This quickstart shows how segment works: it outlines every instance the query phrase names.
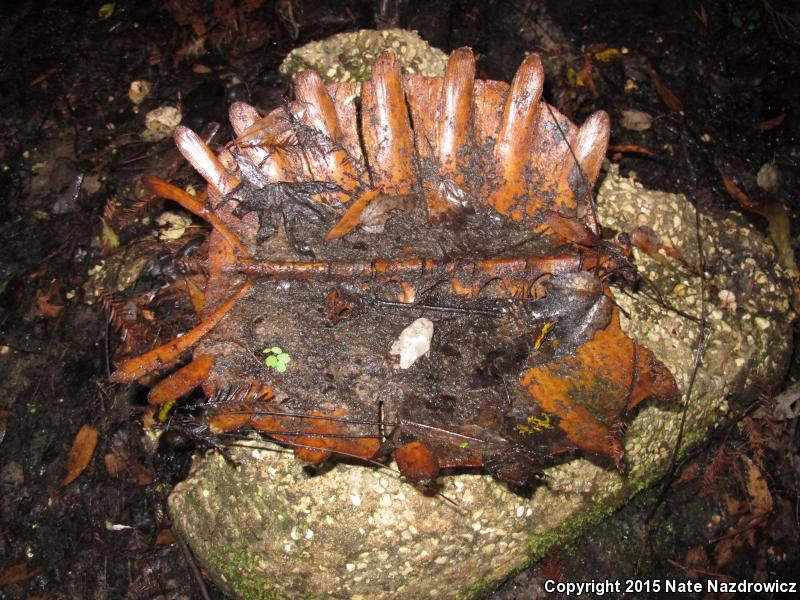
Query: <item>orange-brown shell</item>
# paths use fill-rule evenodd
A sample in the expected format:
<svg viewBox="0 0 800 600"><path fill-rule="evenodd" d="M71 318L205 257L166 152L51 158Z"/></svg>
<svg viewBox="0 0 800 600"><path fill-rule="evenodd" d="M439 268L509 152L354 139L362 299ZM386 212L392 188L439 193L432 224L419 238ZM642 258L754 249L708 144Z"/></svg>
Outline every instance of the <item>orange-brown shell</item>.
<svg viewBox="0 0 800 600"><path fill-rule="evenodd" d="M552 289L566 300L588 298L605 320L592 317L579 326L588 328L555 352L569 352L560 369L542 358L518 371L516 426L484 412L491 403L472 406L471 421L453 425L418 422L395 413L398 440L388 439L379 426L363 420L364 407L339 398L306 406L304 414L289 411L275 398L272 382L258 376L235 394L235 401L211 419L212 430L224 431L247 424L278 441L294 446L299 459L316 464L333 454L375 461L392 451L402 471L412 480L430 480L444 467L471 467L492 464L497 475L515 482L535 468L535 457L524 438L536 431L548 457L578 448L620 461L623 448L615 432L623 415L647 396L670 397L677 393L671 375L649 352L624 335L597 276L563 278L578 271L615 272L626 259L624 251L603 249L590 197L609 141L609 118L603 111L594 114L579 128L541 99L544 77L541 61L533 54L524 60L511 84L475 79L475 60L469 48L453 52L443 77L404 76L397 58L387 51L372 65L372 79L362 84L360 100L352 83L325 84L314 71L297 75L294 101L263 115L245 103L232 104L229 112L236 139L216 154L185 126L175 130L177 147L209 184L205 202L158 178L145 178L151 192L175 201L212 225L208 255L208 278L200 324L182 336L121 364L111 378L128 383L173 364L213 331L222 327L221 337L240 335L251 324L219 325L241 304L244 322L251 317L259 278L362 278L398 282L401 302L413 302L419 289L411 280L435 273L451 282L451 295L477 297L489 281L500 280L507 295L533 296L533 281L542 276L562 278ZM258 233L266 214L243 211L237 191L246 186L257 191L279 184L317 184L309 199L337 216L323 240L333 245L360 228L372 203L424 209L428 224L445 225L480 209L529 231L546 231L574 245L533 256L504 255L474 256L469 260L415 256L413 246L386 258L300 261L271 256ZM152 388L150 400L162 405L198 386L213 396L230 377L214 371L231 367L230 346L200 347L194 361ZM335 288L324 294L334 325L351 306ZM554 322L539 322L536 350ZM610 373L595 387L598 366ZM602 398L583 398L594 387L602 390ZM510 455L519 452L531 454L518 460Z"/></svg>

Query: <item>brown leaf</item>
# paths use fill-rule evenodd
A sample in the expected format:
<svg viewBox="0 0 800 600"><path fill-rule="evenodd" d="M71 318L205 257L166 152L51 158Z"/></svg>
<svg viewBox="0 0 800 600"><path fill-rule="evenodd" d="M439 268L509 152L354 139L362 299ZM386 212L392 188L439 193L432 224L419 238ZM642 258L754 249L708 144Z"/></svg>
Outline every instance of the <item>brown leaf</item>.
<svg viewBox="0 0 800 600"><path fill-rule="evenodd" d="M142 425L146 430L153 427L157 424L156 417L156 410L154 406L147 406L144 411L142 415Z"/></svg>
<svg viewBox="0 0 800 600"><path fill-rule="evenodd" d="M773 507L773 499L766 481L761 471L751 459L743 455L742 458L745 463L747 470L747 481L746 485L748 494L750 499L750 509L753 515L762 515L770 512Z"/></svg>
<svg viewBox="0 0 800 600"><path fill-rule="evenodd" d="M210 430L215 433L221 433L235 430L249 423L253 416L267 407L265 403L272 399L274 395L272 385L266 385L257 380L252 380L220 405L219 409L209 420ZM209 403L214 404L215 393Z"/></svg>
<svg viewBox="0 0 800 600"><path fill-rule="evenodd" d="M592 55L588 52L584 54L582 67L577 74L579 85L585 85L589 90L594 98L598 98L599 94L594 80L595 80L596 75L594 71L593 64Z"/></svg>
<svg viewBox="0 0 800 600"><path fill-rule="evenodd" d="M730 494L726 493L723 493L722 496L723 503L725 504L726 511L729 516L735 516L740 513L743 509L743 502Z"/></svg>
<svg viewBox="0 0 800 600"><path fill-rule="evenodd" d="M666 267L671 269L676 267L675 261L681 266L693 273L698 273L698 267L687 263L680 251L672 246L664 244L656 233L650 227L644 226L639 226L628 232L632 243L651 258Z"/></svg>
<svg viewBox="0 0 800 600"><path fill-rule="evenodd" d="M33 79L29 84L31 87L35 86L44 81L54 74L56 73L56 68L50 68L45 72L40 74Z"/></svg>
<svg viewBox="0 0 800 600"><path fill-rule="evenodd" d="M598 236L593 232L583 223L577 219L565 217L554 211L549 210L545 212L544 223L557 234L568 241L581 245L591 247L597 246L600 242Z"/></svg>
<svg viewBox="0 0 800 600"><path fill-rule="evenodd" d="M741 547L741 542L735 537L728 537L720 540L714 547L714 562L716 567L719 568L724 567L731 559L736 548Z"/></svg>
<svg viewBox="0 0 800 600"><path fill-rule="evenodd" d="M121 449L115 449L114 451L105 455L104 459L106 470L110 476L120 479L124 477L129 476L135 480L136 485L142 486L149 485L153 482L153 476L149 471L125 451Z"/></svg>
<svg viewBox="0 0 800 600"><path fill-rule="evenodd" d="M54 283L44 289L38 290L36 294L36 308L41 315L47 318L58 318L64 309L63 305L58 303L59 297L58 285Z"/></svg>
<svg viewBox="0 0 800 600"><path fill-rule="evenodd" d="M658 157L656 153L643 146L637 145L626 144L624 145L609 145L607 149L608 152L621 153L631 153L642 154L653 158Z"/></svg>
<svg viewBox="0 0 800 600"><path fill-rule="evenodd" d="M650 129L652 125L653 116L645 112L631 109L621 110L620 125L624 128L634 131L644 131Z"/></svg>
<svg viewBox="0 0 800 600"><path fill-rule="evenodd" d="M684 561L687 573L690 577L696 577L699 575L698 571L705 571L709 565L709 559L704 547L702 546L689 547Z"/></svg>
<svg viewBox="0 0 800 600"><path fill-rule="evenodd" d="M677 484L681 484L686 483L695 479L699 476L701 468L700 463L696 460L695 460L684 466L680 472L676 482Z"/></svg>
<svg viewBox="0 0 800 600"><path fill-rule="evenodd" d="M298 417L281 413L284 409L279 405L272 405L270 410L262 412L252 419L252 428L262 432L268 432L270 437L293 446L295 455L298 459L309 464L318 464L335 453L341 456L371 459L380 448L380 439L362 435L357 422L350 424L343 418L348 412L347 407L340 407L330 412L313 411L306 417Z"/></svg>
<svg viewBox="0 0 800 600"><path fill-rule="evenodd" d="M564 566L558 548L549 553L537 566L539 575L543 579L548 579L556 581L565 581L565 575Z"/></svg>
<svg viewBox="0 0 800 600"><path fill-rule="evenodd" d="M677 112L681 112L684 110L684 106L678 97L668 88L663 83L654 69L650 69L651 80L659 96L664 104L672 110Z"/></svg>
<svg viewBox="0 0 800 600"><path fill-rule="evenodd" d="M797 266L791 242L791 224L787 212L782 203L764 198L755 199L744 192L733 180L720 170L721 176L727 192L745 208L767 218L770 237L775 245L778 253L778 262L787 272L796 283L800 278L800 271ZM795 284L795 297L797 297L797 284Z"/></svg>
<svg viewBox="0 0 800 600"><path fill-rule="evenodd" d="M27 563L20 563L9 567L8 567L0 573L0 586L2 586L21 583L30 579L42 572L43 568L40 566L36 566L29 570Z"/></svg>
<svg viewBox="0 0 800 600"><path fill-rule="evenodd" d="M121 460L113 453L107 453L104 458L107 473L112 477L119 478L124 474L125 468Z"/></svg>
<svg viewBox="0 0 800 600"><path fill-rule="evenodd" d="M610 325L596 333L592 339L579 347L575 355L526 371L521 378L521 383L544 411L556 415L560 420L558 424L571 441L586 452L611 457L619 466L623 451L622 443L612 431L627 411L631 410L647 397L671 399L677 395L677 386L672 376L650 351L627 337L620 327L618 311L615 307Z"/></svg>
<svg viewBox="0 0 800 600"><path fill-rule="evenodd" d="M782 124L786 117L785 113L781 113L781 114L773 118L763 121L757 123L753 125L753 129L760 132L765 132L770 130Z"/></svg>
<svg viewBox="0 0 800 600"><path fill-rule="evenodd" d="M398 467L405 477L414 482L430 481L436 477L439 471L439 464L435 455L427 446L418 441L413 441L397 449L394 454Z"/></svg>
<svg viewBox="0 0 800 600"><path fill-rule="evenodd" d="M159 531L156 537L155 542L156 545L171 545L176 543L176 536L171 528L167 528Z"/></svg>
<svg viewBox="0 0 800 600"><path fill-rule="evenodd" d="M700 21L707 29L709 20L707 11L703 4L700 4L699 8L695 12L695 14Z"/></svg>
<svg viewBox="0 0 800 600"><path fill-rule="evenodd" d="M735 182L720 169L720 173L725 187L729 194L745 208L758 212L759 207L758 203L752 200L744 191L739 188Z"/></svg>
<svg viewBox="0 0 800 600"><path fill-rule="evenodd" d="M81 427L74 440L67 459L67 474L60 484L60 488L68 485L78 477L88 465L92 457L97 444L98 434L97 430L89 425L85 425Z"/></svg>

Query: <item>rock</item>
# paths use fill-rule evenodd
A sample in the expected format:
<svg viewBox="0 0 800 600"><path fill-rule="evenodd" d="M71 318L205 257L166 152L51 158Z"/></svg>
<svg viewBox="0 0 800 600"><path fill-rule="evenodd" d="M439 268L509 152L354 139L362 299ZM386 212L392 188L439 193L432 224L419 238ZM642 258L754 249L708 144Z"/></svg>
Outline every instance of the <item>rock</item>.
<svg viewBox="0 0 800 600"><path fill-rule="evenodd" d="M546 477L529 497L516 494L488 475L470 474L442 477L439 495L425 495L401 479L395 470L340 464L312 476L287 451L254 440L249 448L235 448L236 469L215 453L196 459L191 476L174 489L169 504L175 527L220 589L236 598L304 598L322 595L337 598L475 598L547 551L607 515L666 472L670 463L700 338L700 327L694 318L701 314L700 279L636 252L636 261L647 283L639 293L616 291L617 301L630 318L623 318L623 329L653 351L673 371L682 393L681 402L663 405L646 402L626 433L626 476L580 458L546 470ZM788 282L777 264L773 245L738 215L701 216L698 236L693 207L683 196L646 190L612 168L599 189L598 214L602 224L623 231L645 224L681 253L688 264L698 264L698 239L702 241L708 279L705 283L705 311L711 335L689 395L683 448L703 440L732 403L753 393L754 382L782 378L792 348ZM718 291L727 290L737 299L733 308L729 296Z"/></svg>
<svg viewBox="0 0 800 600"><path fill-rule="evenodd" d="M140 133L140 137L145 141L154 143L170 137L183 118L180 111L177 107L165 105L150 111L145 116L145 125L146 129Z"/></svg>
<svg viewBox="0 0 800 600"><path fill-rule="evenodd" d="M405 329L401 333L397 341L395 341L390 350L390 354L399 356L399 368L404 369L410 368L416 361L420 357L428 353L429 351L434 328L433 322L423 317L416 320Z"/></svg>

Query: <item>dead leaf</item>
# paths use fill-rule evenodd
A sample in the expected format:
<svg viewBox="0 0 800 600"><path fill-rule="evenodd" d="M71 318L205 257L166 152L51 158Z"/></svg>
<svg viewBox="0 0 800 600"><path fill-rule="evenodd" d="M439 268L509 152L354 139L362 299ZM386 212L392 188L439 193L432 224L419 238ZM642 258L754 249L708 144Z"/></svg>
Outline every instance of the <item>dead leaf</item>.
<svg viewBox="0 0 800 600"><path fill-rule="evenodd" d="M41 315L47 318L58 318L64 309L64 305L58 303L59 297L58 283L54 283L44 289L38 290L36 294L36 308Z"/></svg>
<svg viewBox="0 0 800 600"><path fill-rule="evenodd" d="M720 174L724 185L729 194L745 208L758 212L758 203L752 201L748 195L737 186L733 179L729 177L720 168Z"/></svg>
<svg viewBox="0 0 800 600"><path fill-rule="evenodd" d="M155 545L171 545L175 544L177 540L175 535L171 528L167 528L158 532L155 541Z"/></svg>
<svg viewBox="0 0 800 600"><path fill-rule="evenodd" d="M662 82L655 70L651 68L649 71L652 83L663 103L672 110L677 112L681 112L684 110L684 106L677 96Z"/></svg>
<svg viewBox="0 0 800 600"><path fill-rule="evenodd" d="M633 131L643 131L651 129L653 117L649 114L645 112L631 109L621 110L620 126Z"/></svg>
<svg viewBox="0 0 800 600"><path fill-rule="evenodd" d="M594 98L598 98L599 94L594 80L596 76L593 65L592 55L588 52L584 54L582 67L577 73L577 77L576 81L578 86L586 86L589 90Z"/></svg>
<svg viewBox="0 0 800 600"><path fill-rule="evenodd" d="M569 440L585 451L593 454L611 457L619 467L623 451L619 436L613 433L626 412L634 408L647 397L671 399L677 395L677 387L669 371L654 356L651 351L628 338L620 329L618 312L614 308L611 321L607 327L597 332L591 340L578 347L576 354L527 371L521 377L521 384L528 389L531 396L543 410L558 417L558 425L567 435Z"/></svg>
<svg viewBox="0 0 800 600"><path fill-rule="evenodd" d="M722 500L725 505L727 514L730 516L735 516L739 514L743 509L743 505L742 501L727 493L722 493Z"/></svg>
<svg viewBox="0 0 800 600"><path fill-rule="evenodd" d="M736 537L728 537L722 539L714 545L714 563L717 568L722 568L730 561L736 548L741 547L741 542L736 541Z"/></svg>
<svg viewBox="0 0 800 600"><path fill-rule="evenodd" d="M671 246L664 244L656 233L652 228L645 226L639 226L628 232L632 243L651 258L666 267L672 269L676 267L675 262L694 273L698 272L698 268L687 264L681 252L677 249Z"/></svg>
<svg viewBox="0 0 800 600"><path fill-rule="evenodd" d="M781 113L781 114L773 118L763 121L757 123L753 125L753 129L760 132L765 132L770 130L782 124L786 117L785 113Z"/></svg>
<svg viewBox="0 0 800 600"><path fill-rule="evenodd" d="M390 196L382 195L369 203L361 214L359 225L361 229L369 233L382 233L388 218L391 211L398 210L398 211L411 210L415 205L413 197L409 196Z"/></svg>
<svg viewBox="0 0 800 600"><path fill-rule="evenodd" d="M36 566L29 570L27 563L20 563L6 568L0 575L0 586L15 584L21 583L30 579L42 572L43 568L40 566Z"/></svg>
<svg viewBox="0 0 800 600"><path fill-rule="evenodd" d="M72 482L80 475L90 462L97 444L98 434L97 430L89 425L85 425L81 427L74 440L67 459L67 475L61 482L59 487L64 487Z"/></svg>
<svg viewBox="0 0 800 600"><path fill-rule="evenodd" d="M538 563L537 567L539 576L543 579L547 580L548 579L555 581L565 581L565 573L563 563L558 549L555 549L548 554L543 560Z"/></svg>
<svg viewBox="0 0 800 600"><path fill-rule="evenodd" d="M107 453L104 458L107 473L112 477L119 478L124 474L125 468L121 460L112 453Z"/></svg>
<svg viewBox="0 0 800 600"><path fill-rule="evenodd" d="M31 87L35 86L44 81L57 72L56 68L52 68L34 78L30 83Z"/></svg>
<svg viewBox="0 0 800 600"><path fill-rule="evenodd" d="M699 476L701 468L700 464L697 460L693 460L693 461L683 467L677 479L676 483L681 484L686 483L695 479Z"/></svg>
<svg viewBox="0 0 800 600"><path fill-rule="evenodd" d="M135 480L136 485L141 486L150 485L153 481L153 476L149 471L125 451L121 449L117 448L105 455L104 459L106 470L110 476L119 479L129 477Z"/></svg>
<svg viewBox="0 0 800 600"><path fill-rule="evenodd" d="M205 290L199 285L203 278L199 276L184 279L188 291L193 308L198 315L203 313L205 302Z"/></svg>
<svg viewBox="0 0 800 600"><path fill-rule="evenodd" d="M705 571L709 565L709 558L703 546L694 546L689 548L686 554L684 562L686 571L688 576L695 578L701 574L697 571Z"/></svg>
<svg viewBox="0 0 800 600"><path fill-rule="evenodd" d="M754 516L763 515L769 513L773 507L773 502L772 495L762 472L750 458L743 454L742 458L745 463L747 470L747 490L750 500L750 510Z"/></svg>
<svg viewBox="0 0 800 600"><path fill-rule="evenodd" d="M583 246L594 247L600 243L598 236L577 219L564 217L555 211L549 210L545 214L544 223L557 234L566 240Z"/></svg>
<svg viewBox="0 0 800 600"><path fill-rule="evenodd" d="M142 425L145 429L149 429L154 427L157 422L155 416L156 410L154 406L147 406L144 411L142 415Z"/></svg>
<svg viewBox="0 0 800 600"><path fill-rule="evenodd" d="M776 200L769 200L765 198L755 199L744 192L733 180L720 170L721 176L727 192L745 208L767 218L769 235L776 247L779 263L787 272L791 279L795 282L794 303L796 310L799 295L797 283L800 279L800 271L797 266L791 241L791 223L787 212L782 203Z"/></svg>
<svg viewBox="0 0 800 600"><path fill-rule="evenodd" d="M707 29L709 20L707 11L702 3L699 7L695 12L695 14L700 21Z"/></svg>
<svg viewBox="0 0 800 600"><path fill-rule="evenodd" d="M399 448L395 452L394 457L402 473L412 481L416 482L429 481L434 479L437 475L439 471L439 464L435 454L425 445L418 441L413 441Z"/></svg>
<svg viewBox="0 0 800 600"><path fill-rule="evenodd" d="M654 158L657 156L656 153L643 146L626 144L628 145L614 145L612 144L607 147L608 152L621 153L631 153L642 154L646 156Z"/></svg>
<svg viewBox="0 0 800 600"><path fill-rule="evenodd" d="M130 83L128 95L129 98L134 105L138 105L142 103L146 97L150 94L152 85L146 80L135 80Z"/></svg>

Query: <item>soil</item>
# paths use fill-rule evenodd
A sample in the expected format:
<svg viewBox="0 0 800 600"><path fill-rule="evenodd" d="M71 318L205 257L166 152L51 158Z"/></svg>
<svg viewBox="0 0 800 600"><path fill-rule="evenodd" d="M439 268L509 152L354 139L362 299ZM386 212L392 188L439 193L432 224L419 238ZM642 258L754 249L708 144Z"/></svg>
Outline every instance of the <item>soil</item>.
<svg viewBox="0 0 800 600"><path fill-rule="evenodd" d="M0 7L0 132L0 228L0 365L7 387L0 404L0 598L224 598L194 570L190 555L171 535L163 501L187 471L194 443L176 435L154 447L142 433L143 388L115 386L108 382L113 353L120 343L99 301L85 287L92 269L104 258L102 216L109 200L131 204L140 175L155 174L188 182L189 169L179 160L171 140L143 142L144 113L163 105L179 106L187 126L199 131L209 121L223 123L218 139L228 139L227 105L241 99L265 108L279 104L290 86L278 76L278 64L292 48L332 34L380 24L416 28L426 40L447 51L468 44L479 54L478 76L509 81L527 50L541 53L549 70L545 98L578 124L600 107L612 114L611 158L627 173L634 170L645 186L683 193L699 206L741 210L722 185L721 169L750 194L760 194L755 175L769 162L780 175L774 193L797 224L800 151L800 15L792 2L745 0L712 3L526 2L456 0L383 2L390 10L379 15L368 1L184 2L58 2L43 0ZM799 564L797 420L776 421L768 416L771 399L786 383L765 380L761 402L743 407L682 465L662 499L662 486L645 494L612 519L507 583L493 598L540 597L544 579L731 577L737 580L791 580ZM100 433L93 460L75 481L62 487L69 449L78 430L88 423ZM747 483L753 464L765 477L771 504L761 519L744 523L744 504L757 502ZM134 80L149 80L153 91L137 108L127 95ZM637 110L650 126L639 132L622 126L623 111ZM141 276L143 286L164 277L168 262L153 261ZM797 378L800 362L795 360L788 376ZM765 230L765 219L746 213Z"/></svg>

